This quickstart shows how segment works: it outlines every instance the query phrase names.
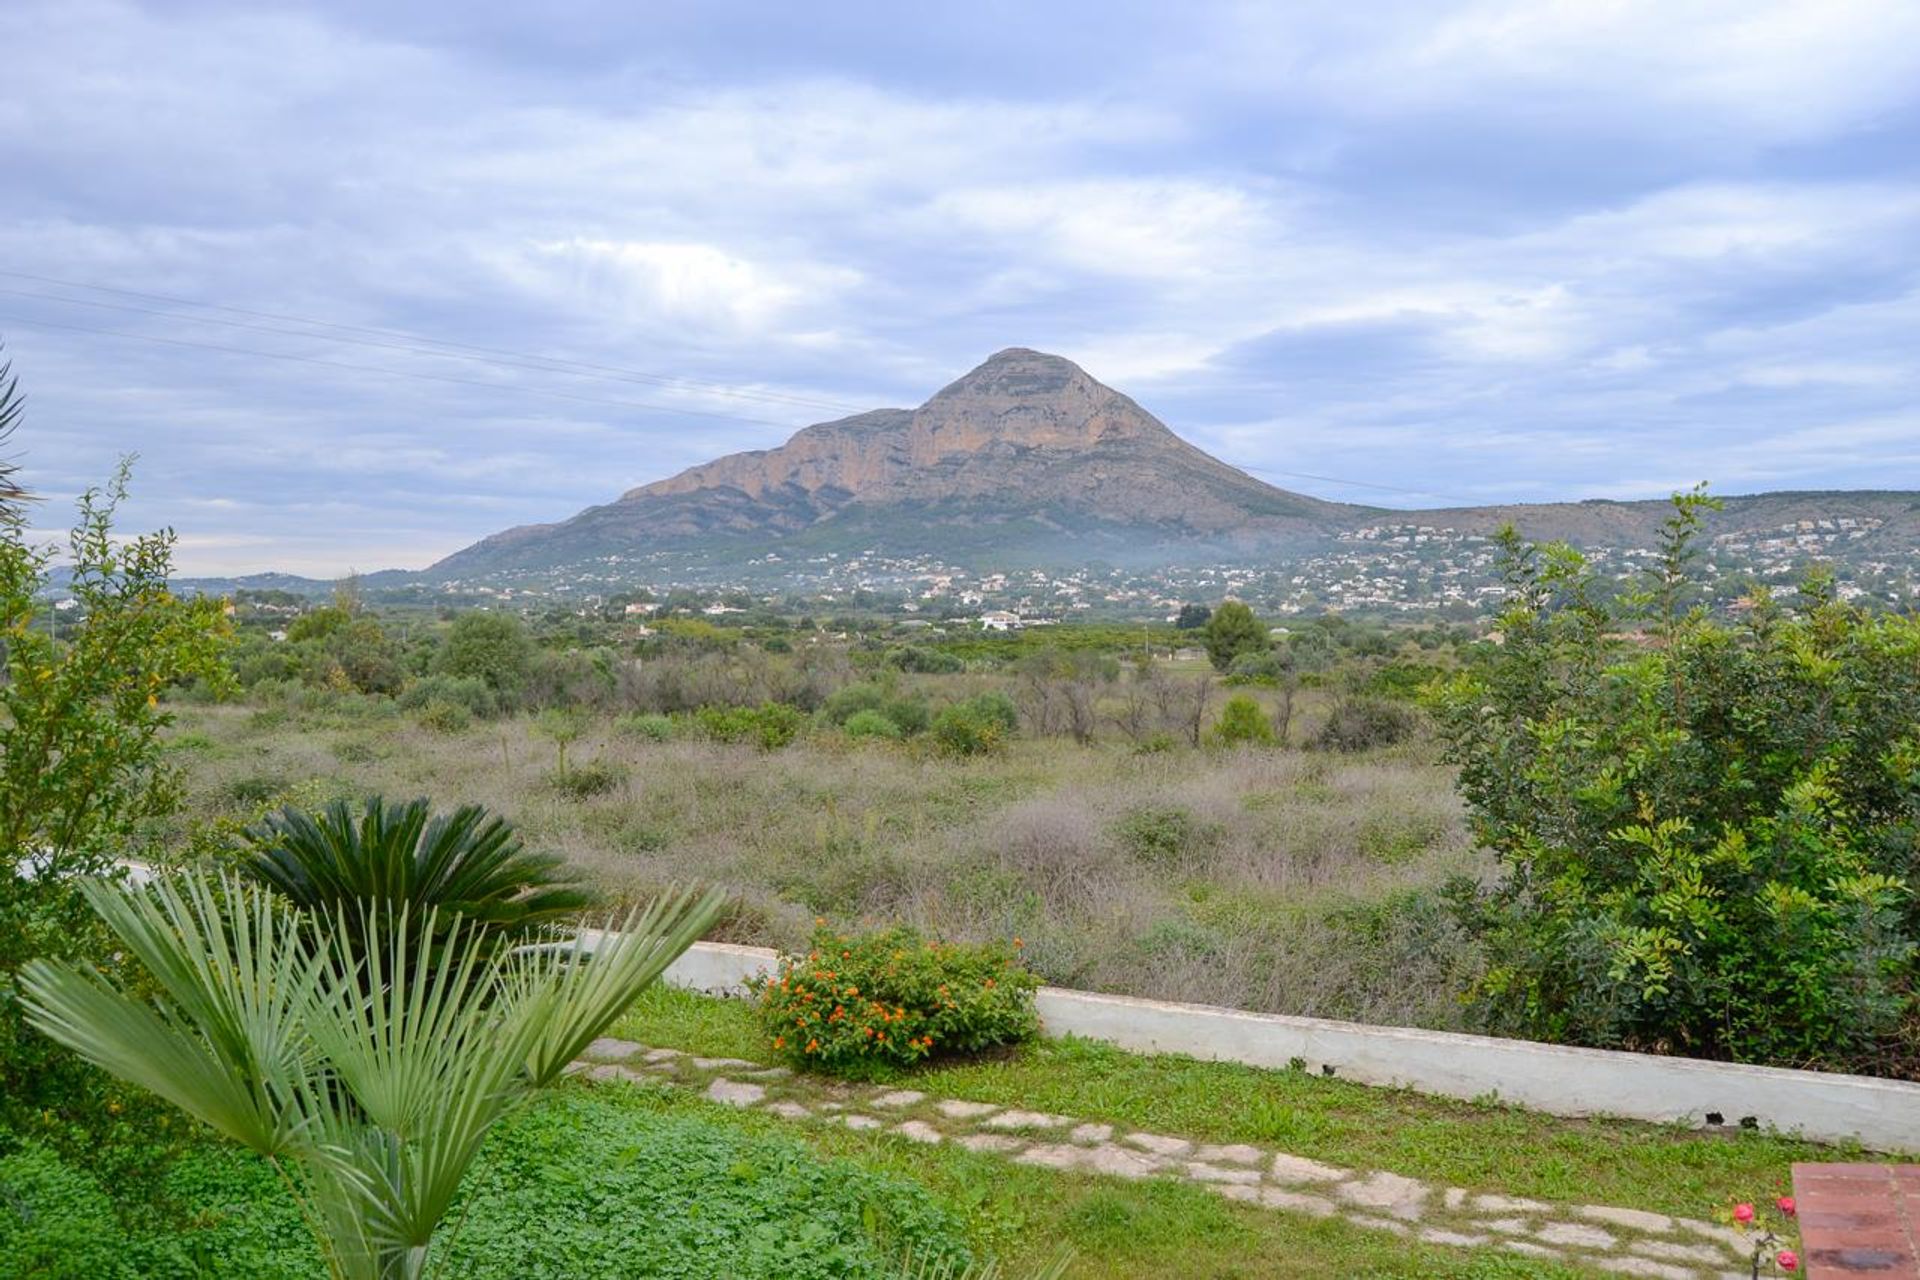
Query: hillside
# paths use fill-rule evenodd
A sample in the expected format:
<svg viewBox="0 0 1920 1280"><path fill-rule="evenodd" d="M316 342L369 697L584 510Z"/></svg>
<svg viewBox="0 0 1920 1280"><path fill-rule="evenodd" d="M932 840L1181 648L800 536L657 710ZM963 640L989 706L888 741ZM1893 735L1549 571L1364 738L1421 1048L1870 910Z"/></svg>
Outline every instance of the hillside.
<svg viewBox="0 0 1920 1280"><path fill-rule="evenodd" d="M1190 445L1133 401L1062 358L1019 348L1000 352L913 410L881 409L803 429L780 448L730 455L640 488L558 524L526 526L494 535L432 566L428 574L444 580L665 551L750 555L790 542L795 553L850 549L880 543L891 553L941 552L1016 562L1101 558L1140 561L1209 553L1247 553L1309 543L1373 510L1328 502L1267 485Z"/></svg>

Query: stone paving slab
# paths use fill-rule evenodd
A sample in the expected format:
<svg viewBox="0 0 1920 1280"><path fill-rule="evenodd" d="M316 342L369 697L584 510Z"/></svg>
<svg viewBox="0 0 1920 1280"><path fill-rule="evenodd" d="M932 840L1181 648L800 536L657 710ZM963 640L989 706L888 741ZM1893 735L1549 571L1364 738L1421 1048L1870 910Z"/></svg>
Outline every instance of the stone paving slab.
<svg viewBox="0 0 1920 1280"><path fill-rule="evenodd" d="M1179 1180L1239 1203L1318 1218L1338 1217L1364 1228L1445 1247L1495 1250L1649 1280L1714 1280L1745 1275L1753 1236L1730 1225L1676 1217L1627 1206L1568 1204L1437 1185L1390 1171L1345 1168L1301 1154L1248 1143L1208 1143L1182 1135L1133 1130L1107 1121L1054 1114L964 1099L931 1097L919 1090L832 1081L732 1058L704 1058L604 1037L570 1070L591 1081L690 1087L718 1105L762 1111L796 1123L832 1123L886 1140L955 1145L976 1154L1069 1173L1134 1180ZM1856 1166L1828 1181L1837 1190L1889 1185L1885 1166ZM1920 1167L1908 1183L1894 1185L1920 1211ZM1920 1271L1872 1272L1880 1280L1920 1280ZM1814 1268L1815 1277L1862 1274Z"/></svg>

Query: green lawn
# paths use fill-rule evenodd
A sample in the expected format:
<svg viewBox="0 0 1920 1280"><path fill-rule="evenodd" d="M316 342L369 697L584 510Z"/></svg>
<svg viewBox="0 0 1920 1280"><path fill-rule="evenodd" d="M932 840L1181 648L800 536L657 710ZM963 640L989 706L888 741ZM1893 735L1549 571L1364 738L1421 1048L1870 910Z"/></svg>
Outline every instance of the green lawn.
<svg viewBox="0 0 1920 1280"><path fill-rule="evenodd" d="M1711 1133L1625 1121L1563 1119L1503 1106L1452 1101L1294 1072L1128 1053L1086 1041L1043 1041L999 1058L923 1068L911 1074L911 1086L928 1093L1021 1107L1213 1141L1262 1143L1337 1165L1390 1171L1447 1185L1567 1203L1601 1203L1706 1219L1721 1217L1734 1200L1766 1198L1786 1190L1792 1161L1860 1157L1860 1153L1740 1129ZM660 987L648 994L617 1030L642 1043L765 1061L770 1056L746 1002L718 1000ZM1069 1239L1110 1268L1136 1265L1110 1252L1113 1241L1048 1202L1044 1222L1024 1228L1042 1239ZM1148 1215L1168 1197L1184 1203L1183 1188L1095 1183L1072 1193ZM1206 1203L1203 1219L1239 1222L1238 1232L1278 1231L1289 1238L1311 1230L1291 1219L1266 1227L1223 1204ZM940 1150L900 1152L896 1158L939 1170L954 1155ZM1163 1274L1230 1275L1232 1270L1208 1271L1211 1262ZM808 1139L834 1149L850 1138L820 1133ZM1021 1172L996 1163L990 1180L1014 1178ZM1169 1239L1169 1258L1193 1244ZM1384 1246L1370 1238L1359 1258ZM1015 1215L1027 1221L1038 1211L1028 1206ZM903 1143L870 1143L888 1152Z"/></svg>

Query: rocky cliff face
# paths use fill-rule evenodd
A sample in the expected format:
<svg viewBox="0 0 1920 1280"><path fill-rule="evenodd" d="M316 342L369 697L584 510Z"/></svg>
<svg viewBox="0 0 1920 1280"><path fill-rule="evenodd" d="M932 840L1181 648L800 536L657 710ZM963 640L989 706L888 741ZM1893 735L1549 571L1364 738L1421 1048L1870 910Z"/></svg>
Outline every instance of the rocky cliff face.
<svg viewBox="0 0 1920 1280"><path fill-rule="evenodd" d="M432 570L443 577L684 546L704 539L881 537L905 552L941 546L952 526L1002 526L1013 541L1041 538L1098 549L1207 540L1244 548L1272 540L1307 536L1359 510L1277 489L1220 462L1182 440L1140 406L1063 358L1017 347L1000 352L913 410L883 409L805 428L779 448L731 455L644 486L560 524L508 530L451 557Z"/></svg>

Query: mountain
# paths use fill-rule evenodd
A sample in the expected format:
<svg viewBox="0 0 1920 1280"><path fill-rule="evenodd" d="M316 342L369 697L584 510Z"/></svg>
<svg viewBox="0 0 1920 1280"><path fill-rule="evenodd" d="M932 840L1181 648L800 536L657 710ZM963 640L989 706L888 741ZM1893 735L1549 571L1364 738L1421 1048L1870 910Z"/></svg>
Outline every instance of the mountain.
<svg viewBox="0 0 1920 1280"><path fill-rule="evenodd" d="M912 410L881 409L804 428L779 448L729 455L632 491L561 523L518 527L489 537L429 568L428 575L444 581L670 552L720 559L766 553L816 554L878 546L895 555L928 552L1008 563L1160 560L1247 553L1306 544L1375 510L1325 501L1270 486L1188 444L1139 405L1061 357L1015 347L998 353Z"/></svg>
<svg viewBox="0 0 1920 1280"><path fill-rule="evenodd" d="M946 563L989 569L1106 564L1123 569L1247 561L1276 565L1331 554L1338 560L1360 546L1438 545L1422 529L1462 538L1483 536L1512 521L1529 538L1620 550L1652 548L1671 506L1664 501L1591 501L1403 511L1328 502L1271 486L1191 446L1135 402L1061 357L1018 348L1001 351L915 409L880 409L804 428L778 448L728 455L634 490L562 522L509 529L445 558L413 581L474 584L497 578L588 577L599 582L687 573L717 579L738 577L748 567L875 550L892 557L933 556ZM1898 490L1735 495L1705 521L1707 534L1736 563L1782 565L1795 556L1823 556L1881 571L1920 549L1920 494Z"/></svg>

